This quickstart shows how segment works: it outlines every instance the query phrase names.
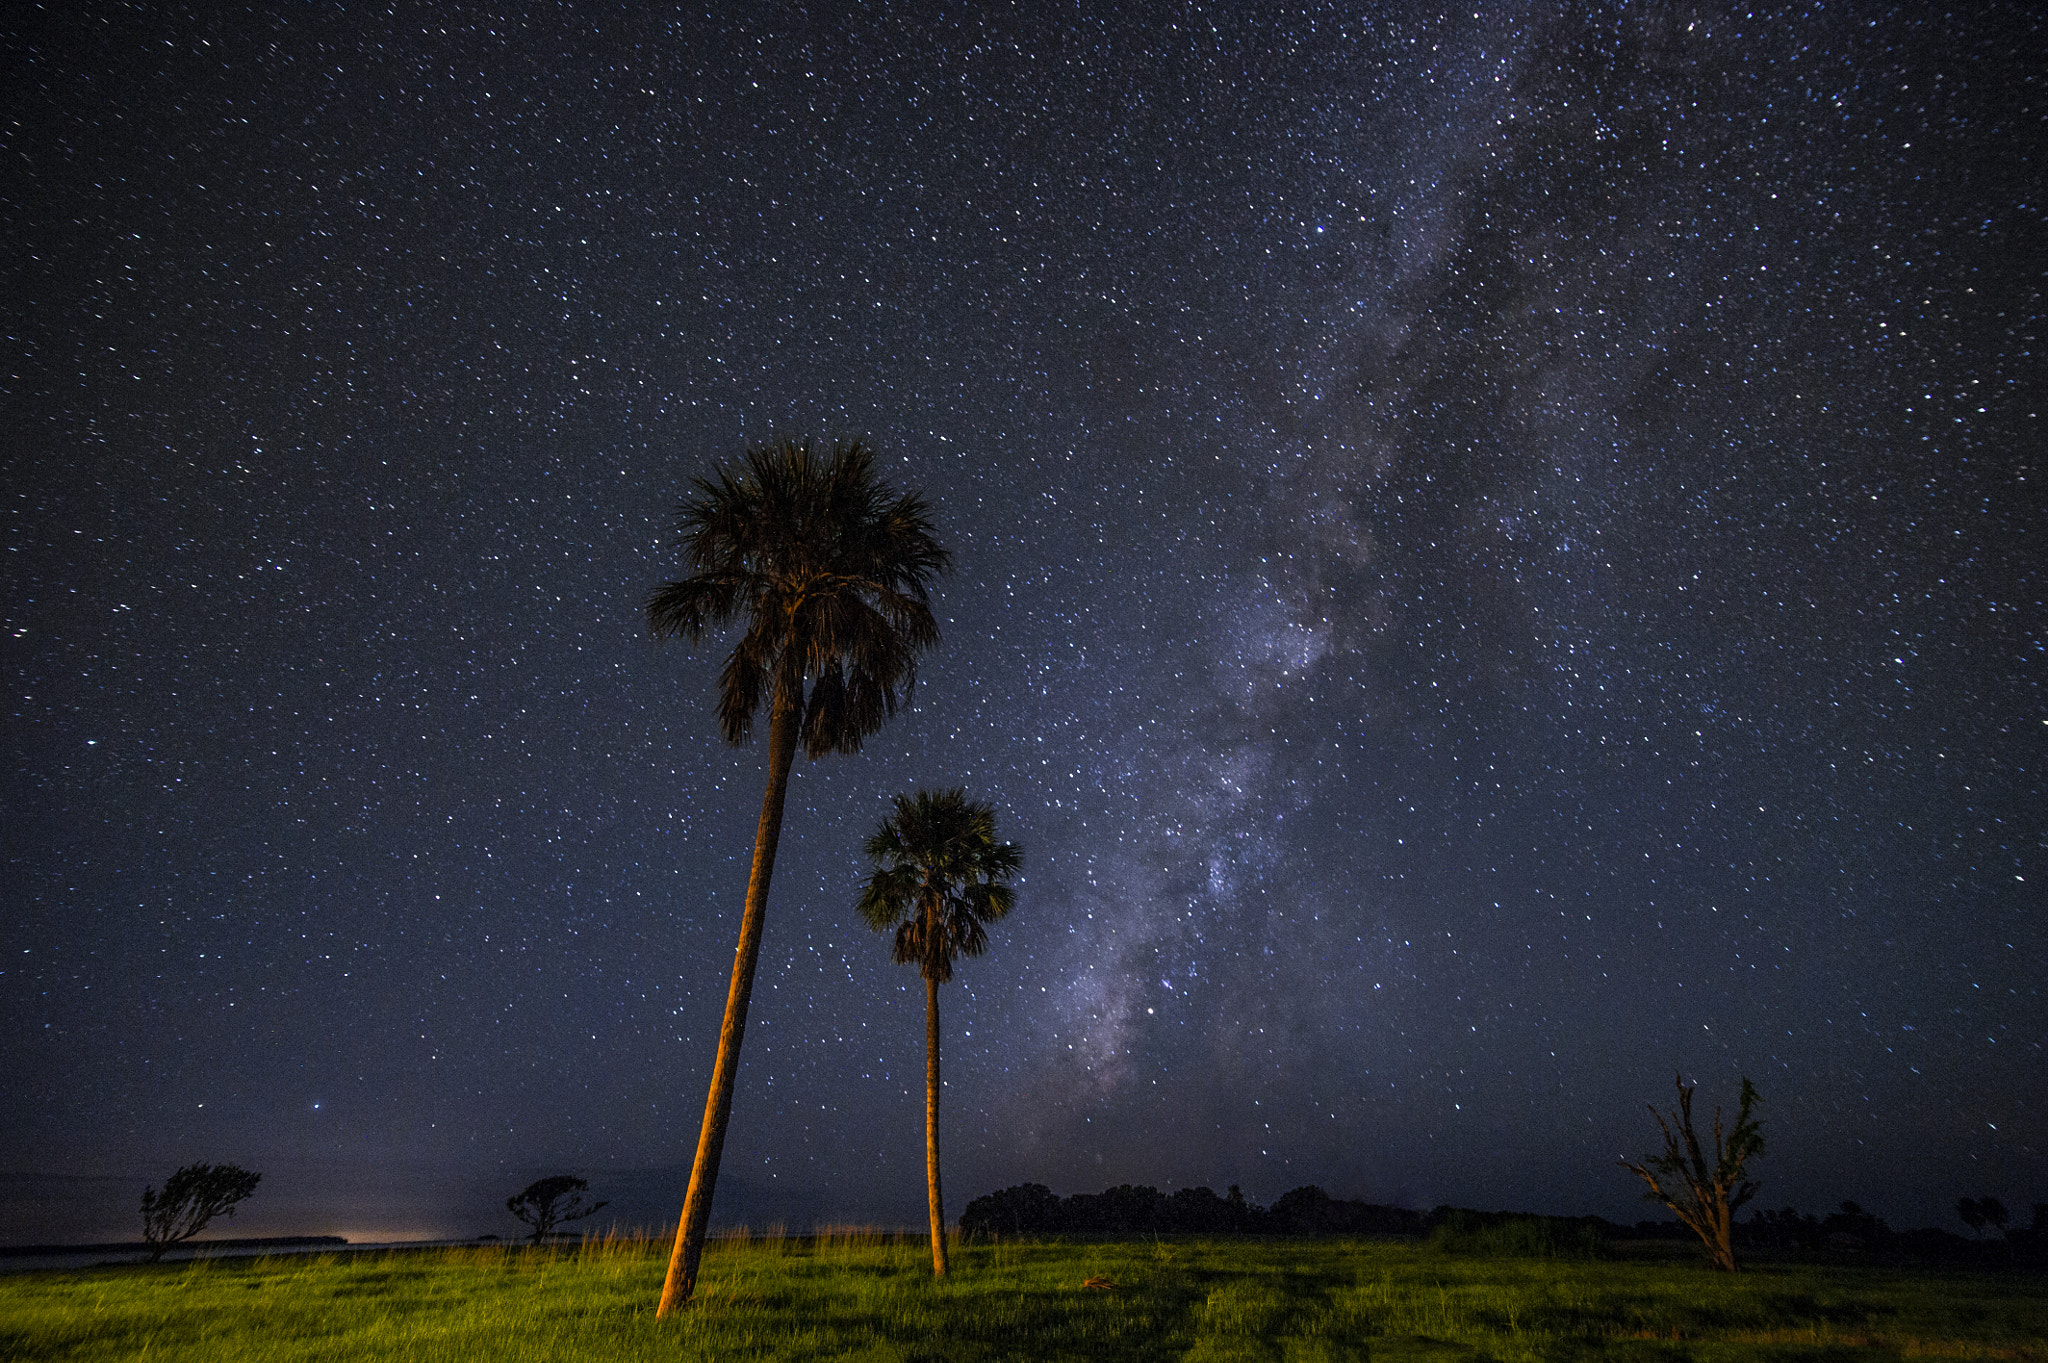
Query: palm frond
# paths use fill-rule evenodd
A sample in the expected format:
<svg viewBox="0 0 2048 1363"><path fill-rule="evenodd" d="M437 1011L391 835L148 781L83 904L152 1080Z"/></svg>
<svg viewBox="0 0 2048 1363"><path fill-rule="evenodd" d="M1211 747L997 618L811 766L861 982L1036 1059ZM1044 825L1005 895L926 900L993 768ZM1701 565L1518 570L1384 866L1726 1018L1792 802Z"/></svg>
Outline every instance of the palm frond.
<svg viewBox="0 0 2048 1363"><path fill-rule="evenodd" d="M693 641L701 636L707 627L730 619L739 611L746 579L739 573L713 571L684 580L665 583L648 596L645 607L650 632L659 637L680 637Z"/></svg>
<svg viewBox="0 0 2048 1363"><path fill-rule="evenodd" d="M1007 915L1013 906L1014 892L1010 886L996 883L983 883L969 886L962 894L971 905L974 916L981 922L990 923L998 921ZM995 871L984 868L983 874L1013 874L1017 866L1013 857L1013 864L1005 870ZM1015 852L1014 848L1004 845L1005 850Z"/></svg>
<svg viewBox="0 0 2048 1363"><path fill-rule="evenodd" d="M843 724L847 698L847 689L842 669L835 659L822 669L812 686L802 726L802 742L807 752L814 757L831 750L833 743Z"/></svg>
<svg viewBox="0 0 2048 1363"><path fill-rule="evenodd" d="M749 630L729 657L721 675L718 715L721 732L728 742L736 744L744 740L749 731L754 712L758 708L770 668L775 661L771 641L756 627Z"/></svg>
<svg viewBox="0 0 2048 1363"><path fill-rule="evenodd" d="M914 867L898 867L876 871L869 879L856 906L864 920L879 931L901 922L916 891L918 877Z"/></svg>
<svg viewBox="0 0 2048 1363"><path fill-rule="evenodd" d="M898 964L924 964L925 956L921 919L913 917L898 925L893 943L892 960Z"/></svg>
<svg viewBox="0 0 2048 1363"><path fill-rule="evenodd" d="M948 952L976 958L987 950L988 937L983 920L970 910L964 901L957 901L951 906L953 911L949 916L947 937Z"/></svg>

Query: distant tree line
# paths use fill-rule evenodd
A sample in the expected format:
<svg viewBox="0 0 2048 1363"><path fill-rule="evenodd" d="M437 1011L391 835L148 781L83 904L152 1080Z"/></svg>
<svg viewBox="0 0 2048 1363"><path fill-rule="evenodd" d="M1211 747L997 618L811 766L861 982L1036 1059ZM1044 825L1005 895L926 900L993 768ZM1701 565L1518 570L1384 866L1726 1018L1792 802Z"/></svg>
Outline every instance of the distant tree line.
<svg viewBox="0 0 2048 1363"><path fill-rule="evenodd" d="M961 1214L961 1232L995 1236L1170 1234L1400 1237L1426 1240L1430 1247L1446 1253L1532 1257L1597 1257L1601 1245L1612 1239L1656 1238L1679 1228L1676 1223L1646 1223L1633 1229L1596 1216L1562 1217L1439 1206L1429 1211L1334 1198L1315 1184L1286 1192L1268 1208L1247 1199L1236 1185L1221 1197L1208 1187L1187 1188L1168 1195L1151 1186L1127 1185L1060 1198L1041 1184L1022 1184L974 1199Z"/></svg>
<svg viewBox="0 0 2048 1363"><path fill-rule="evenodd" d="M1967 1238L1937 1227L1898 1231L1851 1200L1842 1202L1838 1210L1822 1217L1788 1208L1760 1212L1737 1227L1737 1240L1749 1245L1783 1251L1873 1253L1883 1255L1949 1260L2037 1262L2048 1261L2048 1203L2033 1204L2030 1227L2008 1226L2006 1209L1994 1198L1964 1199L1958 1204L1959 1216L1974 1234ZM2002 1232L1995 1240L1983 1234L1987 1224Z"/></svg>
<svg viewBox="0 0 2048 1363"><path fill-rule="evenodd" d="M1333 1198L1319 1186L1302 1186L1283 1195L1268 1209L1248 1200L1235 1184L1221 1197L1208 1187L1185 1188L1169 1195L1152 1186L1120 1185L1098 1194L1080 1193L1061 1199L1042 1184L1016 1185L972 1200L960 1215L961 1232L1006 1235L1169 1233L1275 1235L1424 1235L1430 1228L1428 1216L1408 1209Z"/></svg>
<svg viewBox="0 0 2048 1363"><path fill-rule="evenodd" d="M1246 1198L1236 1185L1220 1196L1208 1187L1188 1188L1169 1194L1147 1185L1127 1185L1062 1198L1044 1185L1026 1182L969 1201L959 1220L962 1233L987 1237L1158 1234L1403 1237L1425 1241L1430 1249L1452 1254L1499 1257L1600 1258L1608 1241L1693 1240L1695 1234L1679 1221L1640 1221L1631 1227L1596 1216L1562 1217L1439 1206L1427 1212L1332 1197L1314 1184L1295 1188L1266 1208ZM2048 1203L2033 1208L2033 1230L2011 1228L1997 1241L1966 1238L1938 1228L1897 1232L1852 1201L1824 1218L1787 1208L1758 1213L1734 1226L1734 1241L1751 1248L1797 1254L1879 1256L1949 1261L2030 1262L2048 1258Z"/></svg>

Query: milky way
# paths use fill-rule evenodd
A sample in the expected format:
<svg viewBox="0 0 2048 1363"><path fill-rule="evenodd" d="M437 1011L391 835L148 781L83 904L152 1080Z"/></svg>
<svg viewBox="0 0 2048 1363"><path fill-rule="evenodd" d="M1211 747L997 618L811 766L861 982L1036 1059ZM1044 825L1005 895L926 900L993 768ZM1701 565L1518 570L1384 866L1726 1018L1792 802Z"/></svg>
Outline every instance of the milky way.
<svg viewBox="0 0 2048 1363"><path fill-rule="evenodd" d="M646 1220L675 1215L717 1028L762 779L761 752L719 743L709 704L723 652L650 642L640 603L681 565L671 514L690 480L771 435L865 437L893 482L926 492L956 562L915 706L857 754L797 766L718 1216L913 1218L920 1200L921 1001L854 913L861 841L899 790L963 784L1027 853L1018 910L944 995L952 1199L1031 1179L1068 1194L1126 1181L1608 1214L1648 1215L1615 1156L1642 1154L1675 1070L1726 1102L1747 1074L1765 1095L1764 1202L1823 1210L1851 1197L1899 1225L1940 1223L1961 1195L2044 1200L2040 618L2043 22L2027 7L1974 6L1966 16L1709 6L1213 9L1076 4L1010 11L881 6L855 18L740 5L676 18L629 9L145 12L105 4L5 21L7 888L0 924L4 1167L80 1191L51 1202L17 1179L0 1231L17 1240L123 1232L139 1185L192 1158L267 1170L250 1228L473 1232L526 1177L574 1168Z"/></svg>

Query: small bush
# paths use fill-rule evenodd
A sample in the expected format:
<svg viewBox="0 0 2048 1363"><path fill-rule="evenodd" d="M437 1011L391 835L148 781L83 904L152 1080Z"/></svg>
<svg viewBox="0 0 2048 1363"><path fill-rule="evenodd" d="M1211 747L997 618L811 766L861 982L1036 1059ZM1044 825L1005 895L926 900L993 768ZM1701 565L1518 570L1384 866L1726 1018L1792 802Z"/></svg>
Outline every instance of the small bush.
<svg viewBox="0 0 2048 1363"><path fill-rule="evenodd" d="M1593 1260L1608 1257L1607 1242L1595 1227L1581 1220L1525 1215L1493 1216L1455 1209L1445 1212L1424 1243L1430 1252L1461 1257Z"/></svg>

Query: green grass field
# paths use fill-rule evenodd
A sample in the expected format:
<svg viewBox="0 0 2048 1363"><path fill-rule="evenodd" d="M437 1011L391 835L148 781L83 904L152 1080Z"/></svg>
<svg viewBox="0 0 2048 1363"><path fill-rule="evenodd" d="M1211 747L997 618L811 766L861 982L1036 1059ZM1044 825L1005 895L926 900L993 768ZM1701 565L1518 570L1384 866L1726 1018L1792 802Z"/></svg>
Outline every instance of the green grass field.
<svg viewBox="0 0 2048 1363"><path fill-rule="evenodd" d="M1324 1242L1140 1241L979 1245L959 1249L952 1279L934 1284L922 1242L858 1233L716 1244L707 1256L697 1303L679 1317L657 1322L651 1312L665 1263L665 1245L618 1240L562 1249L477 1248L237 1259L0 1277L0 1359L404 1360L408 1363L620 1360L1077 1360L1564 1359L1642 1360L1957 1358L2048 1359L2048 1286L2038 1274L1936 1274L1865 1268L1759 1267L1732 1278L1694 1264L1456 1258L1401 1244ZM1083 1289L1083 1278L1113 1278L1115 1291Z"/></svg>

